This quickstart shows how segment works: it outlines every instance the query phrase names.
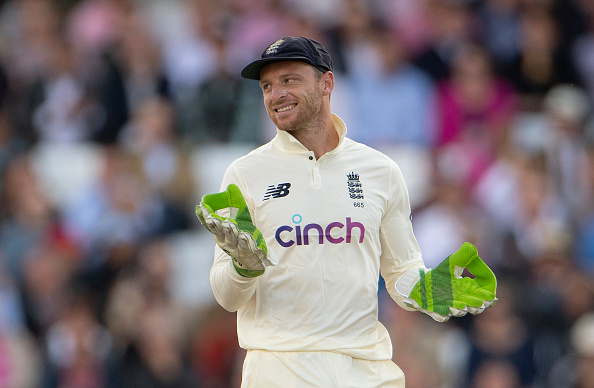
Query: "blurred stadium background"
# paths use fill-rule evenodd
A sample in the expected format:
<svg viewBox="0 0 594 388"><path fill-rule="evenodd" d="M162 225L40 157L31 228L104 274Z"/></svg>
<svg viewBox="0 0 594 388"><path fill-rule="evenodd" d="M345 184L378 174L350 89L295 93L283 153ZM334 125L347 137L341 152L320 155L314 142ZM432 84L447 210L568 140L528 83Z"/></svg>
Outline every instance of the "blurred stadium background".
<svg viewBox="0 0 594 388"><path fill-rule="evenodd" d="M286 35L305 35L321 41L333 55L337 85L332 97L333 110L346 121L350 137L382 150L399 163L409 186L415 231L429 267L439 262L465 241L472 241L498 276L500 301L484 315L437 324L425 315L401 311L380 288L380 319L390 331L394 345L394 361L406 372L408 388L592 388L594 383L594 3L587 0L4 0L0 1L0 382L1 388L237 387L243 354L236 344L235 315L222 310L213 300L208 280L214 242L198 225L193 209L203 194L218 191L221 176L230 160L269 140L275 133L264 112L258 84L238 77L242 65L257 57L271 41Z"/></svg>

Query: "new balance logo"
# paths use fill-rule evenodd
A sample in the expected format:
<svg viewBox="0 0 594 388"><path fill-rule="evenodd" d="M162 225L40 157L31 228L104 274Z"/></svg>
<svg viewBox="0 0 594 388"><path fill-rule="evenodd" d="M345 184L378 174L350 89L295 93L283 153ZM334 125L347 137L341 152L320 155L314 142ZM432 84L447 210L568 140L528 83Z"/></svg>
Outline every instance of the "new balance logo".
<svg viewBox="0 0 594 388"><path fill-rule="evenodd" d="M278 198L287 196L289 193L289 189L292 185L289 183L282 183L275 186L276 185L269 185L266 192L263 200L265 201L271 198Z"/></svg>

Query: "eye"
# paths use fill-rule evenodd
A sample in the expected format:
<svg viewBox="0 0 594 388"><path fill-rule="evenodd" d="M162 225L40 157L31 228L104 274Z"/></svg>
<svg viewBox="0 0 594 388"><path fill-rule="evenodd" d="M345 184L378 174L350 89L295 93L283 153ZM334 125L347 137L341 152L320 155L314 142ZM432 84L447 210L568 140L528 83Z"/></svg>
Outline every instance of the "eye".
<svg viewBox="0 0 594 388"><path fill-rule="evenodd" d="M265 83L267 84L261 84L261 88L263 92L265 92L269 90L270 90L271 87L269 83Z"/></svg>

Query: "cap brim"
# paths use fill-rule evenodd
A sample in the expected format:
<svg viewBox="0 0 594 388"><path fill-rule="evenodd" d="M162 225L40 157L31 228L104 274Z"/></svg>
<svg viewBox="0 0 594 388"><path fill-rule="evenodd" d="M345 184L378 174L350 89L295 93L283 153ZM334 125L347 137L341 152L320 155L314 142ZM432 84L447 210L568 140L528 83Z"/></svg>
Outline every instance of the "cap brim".
<svg viewBox="0 0 594 388"><path fill-rule="evenodd" d="M286 61L292 60L299 61L303 61L311 64L311 62L308 58L304 57L276 57L272 58L269 58L257 60L247 65L241 72L241 76L244 78L254 80L260 80L260 72L263 67L273 62Z"/></svg>

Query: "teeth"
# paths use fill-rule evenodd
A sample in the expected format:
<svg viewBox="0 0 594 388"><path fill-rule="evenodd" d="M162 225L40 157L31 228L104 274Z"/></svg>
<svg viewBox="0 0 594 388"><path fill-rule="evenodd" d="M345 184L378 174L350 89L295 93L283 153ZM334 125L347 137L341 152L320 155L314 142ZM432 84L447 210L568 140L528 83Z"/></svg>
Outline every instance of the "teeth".
<svg viewBox="0 0 594 388"><path fill-rule="evenodd" d="M281 108L278 109L277 112L282 112L287 111L293 108L294 106L295 105L290 105L292 106L289 106Z"/></svg>

